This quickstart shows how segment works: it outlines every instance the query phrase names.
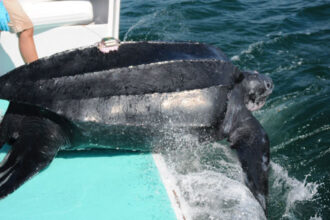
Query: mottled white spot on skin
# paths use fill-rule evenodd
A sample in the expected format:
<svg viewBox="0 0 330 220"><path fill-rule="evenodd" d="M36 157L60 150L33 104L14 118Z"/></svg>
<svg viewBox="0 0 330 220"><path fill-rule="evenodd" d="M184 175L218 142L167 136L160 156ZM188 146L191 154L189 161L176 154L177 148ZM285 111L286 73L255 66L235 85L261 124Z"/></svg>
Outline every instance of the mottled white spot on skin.
<svg viewBox="0 0 330 220"><path fill-rule="evenodd" d="M85 118L84 116L84 121L98 122L96 121L98 121L96 117L92 116L86 116Z"/></svg>
<svg viewBox="0 0 330 220"><path fill-rule="evenodd" d="M262 157L262 169L265 171L267 171L269 166L268 167L267 161L268 163L268 157L264 155Z"/></svg>
<svg viewBox="0 0 330 220"><path fill-rule="evenodd" d="M116 106L112 106L112 108L110 110L110 114L117 114L122 113L122 105L114 105Z"/></svg>
<svg viewBox="0 0 330 220"><path fill-rule="evenodd" d="M259 87L259 82L254 80L253 80L249 82L249 88L253 88L251 89L255 90L255 88Z"/></svg>
<svg viewBox="0 0 330 220"><path fill-rule="evenodd" d="M157 44L162 45L167 44L171 44L176 45L174 44L179 44L181 43L173 42L167 42L165 43L161 41L146 41L146 43L151 44ZM125 42L121 42L121 44L136 44L136 41L123 41ZM202 43L196 42L189 42L189 44L193 45L197 45Z"/></svg>
<svg viewBox="0 0 330 220"><path fill-rule="evenodd" d="M20 135L19 134L18 132L14 132L12 136L14 139L18 139Z"/></svg>
<svg viewBox="0 0 330 220"><path fill-rule="evenodd" d="M246 106L250 111L255 111L260 109L264 106L265 102L263 101L258 103L258 104L254 102L251 101L250 100Z"/></svg>
<svg viewBox="0 0 330 220"><path fill-rule="evenodd" d="M197 62L195 63L200 63L202 61L209 63L213 62L216 63L222 62L225 63L225 61L217 60L213 60L211 61L206 59L204 60L200 59L198 60L188 59L182 60L178 59L180 60L176 60L162 61L156 62L148 64L141 64L141 66L151 66L149 67L158 66L163 64L180 63L188 63L186 62L192 63ZM134 68L137 66L129 66L129 68Z"/></svg>
<svg viewBox="0 0 330 220"><path fill-rule="evenodd" d="M209 101L201 94L195 93L197 94L192 94L191 92L187 92L185 93L179 93L169 97L165 100L163 102L161 106L163 110L169 110L174 109L179 107L181 110L188 111L192 109L194 109L199 106L204 106L210 105Z"/></svg>

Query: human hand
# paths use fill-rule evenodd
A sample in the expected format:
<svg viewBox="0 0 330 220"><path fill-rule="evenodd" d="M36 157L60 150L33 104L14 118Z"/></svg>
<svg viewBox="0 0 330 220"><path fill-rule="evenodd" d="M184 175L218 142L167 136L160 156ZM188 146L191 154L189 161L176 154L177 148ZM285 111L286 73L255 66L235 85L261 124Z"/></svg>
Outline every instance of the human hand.
<svg viewBox="0 0 330 220"><path fill-rule="evenodd" d="M9 31L8 23L10 20L8 13L6 9L3 4L3 2L4 1L0 0L0 31Z"/></svg>

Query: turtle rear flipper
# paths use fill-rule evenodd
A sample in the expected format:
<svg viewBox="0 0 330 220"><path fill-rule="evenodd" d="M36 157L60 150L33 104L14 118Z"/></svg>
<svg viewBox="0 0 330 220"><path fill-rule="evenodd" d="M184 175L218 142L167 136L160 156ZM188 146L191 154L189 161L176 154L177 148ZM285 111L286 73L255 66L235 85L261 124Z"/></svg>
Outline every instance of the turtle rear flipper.
<svg viewBox="0 0 330 220"><path fill-rule="evenodd" d="M61 146L67 143L66 137L59 126L48 119L32 116L30 117L24 117L18 130L11 134L7 132L7 141L11 145L11 149L0 164L0 198L3 198L15 190L26 181L46 167L53 159ZM2 124L2 127L6 130L7 125ZM6 120L5 123L10 123L10 120Z"/></svg>

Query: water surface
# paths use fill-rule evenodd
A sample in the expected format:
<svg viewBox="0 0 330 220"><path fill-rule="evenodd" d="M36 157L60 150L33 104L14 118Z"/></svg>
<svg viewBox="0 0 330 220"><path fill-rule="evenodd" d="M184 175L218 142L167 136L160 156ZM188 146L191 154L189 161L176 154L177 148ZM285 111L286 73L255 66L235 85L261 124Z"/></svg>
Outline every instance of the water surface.
<svg viewBox="0 0 330 220"><path fill-rule="evenodd" d="M180 1L176 0L162 1L123 0L122 4L120 34L121 40L186 41L197 41L214 45L222 49L234 63L242 69L258 71L271 77L275 84L275 90L265 106L255 114L267 131L271 141L270 193L268 202L270 219L330 219L330 175L329 171L330 159L330 53L330 1L311 1L298 0L288 1L236 0ZM213 143L208 146L199 146L189 134L184 141L182 136L177 143L181 153L168 153L167 159L184 190L186 198L196 219L244 219L263 218L241 181L242 174L234 153L221 144ZM183 156L189 159L190 165L176 162ZM233 188L226 188L229 184Z"/></svg>

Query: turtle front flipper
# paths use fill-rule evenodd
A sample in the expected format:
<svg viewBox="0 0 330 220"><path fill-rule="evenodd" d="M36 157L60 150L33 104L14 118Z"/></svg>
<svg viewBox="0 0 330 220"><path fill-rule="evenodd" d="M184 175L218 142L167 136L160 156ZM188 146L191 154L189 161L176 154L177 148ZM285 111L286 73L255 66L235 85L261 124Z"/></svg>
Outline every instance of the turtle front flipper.
<svg viewBox="0 0 330 220"><path fill-rule="evenodd" d="M24 116L19 120L13 120L20 116L7 114L4 119L4 120L1 124L1 132L3 137L3 132L5 132L6 142L11 145L11 149L0 164L0 198L3 198L14 191L26 181L46 167L53 159L61 146L67 144L67 139L61 128L55 123L45 118L33 116Z"/></svg>
<svg viewBox="0 0 330 220"><path fill-rule="evenodd" d="M237 151L238 158L241 163L243 171L245 172L246 176L245 180L246 184L267 214L267 210L266 203L268 192L268 174L270 154L270 146L268 136L263 128L260 124L249 111L245 107L238 112L235 121L235 125L229 133L229 137L228 139L231 144L231 147Z"/></svg>
<svg viewBox="0 0 330 220"><path fill-rule="evenodd" d="M267 215L266 201L268 193L268 174L270 155L270 146L268 137L265 131L256 118L252 114L249 110L257 110L264 104L266 99L271 93L274 87L271 79L270 78L260 74L245 72L247 73L242 73L242 80L237 83L228 95L227 110L225 117L221 126L219 136L228 138L232 148L236 149L238 157L241 163L243 170L246 174L245 183L257 199Z"/></svg>

